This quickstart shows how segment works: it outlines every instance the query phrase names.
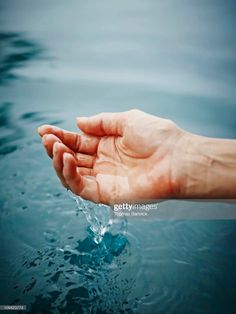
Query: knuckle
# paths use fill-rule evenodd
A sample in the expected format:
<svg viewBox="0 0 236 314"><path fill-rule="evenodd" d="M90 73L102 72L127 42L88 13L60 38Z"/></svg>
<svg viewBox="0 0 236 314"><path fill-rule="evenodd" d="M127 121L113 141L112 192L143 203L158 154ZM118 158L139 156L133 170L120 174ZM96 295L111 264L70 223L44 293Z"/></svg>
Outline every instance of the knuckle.
<svg viewBox="0 0 236 314"><path fill-rule="evenodd" d="M81 138L79 134L77 134L75 135L74 146L75 150L79 151L81 147Z"/></svg>

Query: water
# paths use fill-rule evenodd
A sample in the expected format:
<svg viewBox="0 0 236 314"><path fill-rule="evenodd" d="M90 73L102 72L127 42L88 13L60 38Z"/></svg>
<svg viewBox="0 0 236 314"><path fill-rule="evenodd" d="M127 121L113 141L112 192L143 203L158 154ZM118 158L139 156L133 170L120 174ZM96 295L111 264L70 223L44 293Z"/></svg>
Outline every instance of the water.
<svg viewBox="0 0 236 314"><path fill-rule="evenodd" d="M84 200L79 196L74 195L71 191L68 191L69 194L71 198L75 200L76 204L77 204L78 210L83 212L86 218L86 219L90 225L90 230L92 234L93 241L97 244L101 242L106 232L108 232L113 223L113 221L111 213L111 209L110 207L103 204L100 204L96 205L92 202L86 201ZM124 225L123 222L122 225Z"/></svg>
<svg viewBox="0 0 236 314"><path fill-rule="evenodd" d="M43 149L36 131L39 124L48 123L76 131L75 117L106 111L127 110L134 107L174 120L182 127L190 131L210 136L236 138L236 66L235 49L236 45L235 6L234 1L180 1L177 6L175 1L96 1L92 2L72 1L0 1L0 204L0 237L1 241L0 270L0 304L26 304L29 312L35 313L235 313L236 251L235 247L236 229L235 221L224 220L146 220L135 218L127 220L111 220L109 208L93 206L76 198L76 203L61 186ZM158 205L162 208L177 208L179 202L168 202ZM180 205L190 209L190 204Z"/></svg>

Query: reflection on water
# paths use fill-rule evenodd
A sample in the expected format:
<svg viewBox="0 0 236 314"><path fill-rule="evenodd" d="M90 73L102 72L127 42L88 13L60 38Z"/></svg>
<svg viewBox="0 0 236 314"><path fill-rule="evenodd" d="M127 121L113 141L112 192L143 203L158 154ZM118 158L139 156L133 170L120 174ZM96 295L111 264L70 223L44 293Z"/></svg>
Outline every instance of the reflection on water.
<svg viewBox="0 0 236 314"><path fill-rule="evenodd" d="M0 32L0 45L1 49L0 60L0 85L5 84L18 77L14 70L25 66L29 61L33 59L40 58L42 54L43 50L41 46L37 43L24 37L24 34L16 33L10 33Z"/></svg>
<svg viewBox="0 0 236 314"><path fill-rule="evenodd" d="M18 76L15 71L19 68L26 66L28 62L41 57L43 50L39 44L32 40L30 40L20 33L6 32L0 32L0 45L1 49L0 60L0 85L4 85L17 78ZM13 102L5 102L0 105L0 155L5 155L14 152L19 146L19 142L25 135L22 127L15 121L13 123L13 114L12 112ZM22 119L31 120L37 122L43 121L40 113L36 112L22 114Z"/></svg>
<svg viewBox="0 0 236 314"><path fill-rule="evenodd" d="M11 103L3 103L0 107L0 132L1 130L0 137L0 155L3 155L8 154L16 150L17 148L16 141L23 138L24 134L24 133L23 129L14 122L14 124L12 120L12 108L13 104Z"/></svg>
<svg viewBox="0 0 236 314"><path fill-rule="evenodd" d="M57 119L50 119L50 116L43 115L41 112L29 112L21 114L18 118L13 119L14 113L13 115L13 110L14 104L10 102L0 104L0 155L6 155L13 152L18 149L20 149L23 145L21 141L26 135L27 129L32 123L36 127L40 123L47 123L51 124L58 125L62 123L61 119L55 120ZM36 130L34 128L34 133Z"/></svg>

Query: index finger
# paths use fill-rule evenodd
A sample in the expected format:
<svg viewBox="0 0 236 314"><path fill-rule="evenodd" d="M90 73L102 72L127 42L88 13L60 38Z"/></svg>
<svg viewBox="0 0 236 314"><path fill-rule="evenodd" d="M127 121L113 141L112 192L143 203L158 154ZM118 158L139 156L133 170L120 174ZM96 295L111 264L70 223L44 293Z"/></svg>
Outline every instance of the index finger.
<svg viewBox="0 0 236 314"><path fill-rule="evenodd" d="M89 154L95 154L97 151L97 149L100 139L99 137L85 134L80 134L62 129L55 126L49 125L43 125L38 128L38 132L40 136L44 136L46 134L52 134L56 136L67 146L75 152L79 152Z"/></svg>

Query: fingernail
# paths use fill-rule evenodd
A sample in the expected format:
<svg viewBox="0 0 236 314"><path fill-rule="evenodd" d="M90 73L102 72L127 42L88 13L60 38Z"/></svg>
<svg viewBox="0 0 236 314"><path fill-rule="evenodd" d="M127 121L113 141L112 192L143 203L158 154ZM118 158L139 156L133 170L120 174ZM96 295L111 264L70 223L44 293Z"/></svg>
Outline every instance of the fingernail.
<svg viewBox="0 0 236 314"><path fill-rule="evenodd" d="M38 129L38 133L42 136L46 133L51 133L56 132L61 129L53 125L41 125L43 126L39 126Z"/></svg>
<svg viewBox="0 0 236 314"><path fill-rule="evenodd" d="M38 131L39 135L41 135L42 136L46 130L46 127L44 126L40 126L39 128L38 126Z"/></svg>
<svg viewBox="0 0 236 314"><path fill-rule="evenodd" d="M53 146L53 155L55 155L58 151L59 143L57 142L55 142Z"/></svg>
<svg viewBox="0 0 236 314"><path fill-rule="evenodd" d="M47 134L43 136L42 139L43 143L45 143L49 141L50 135L47 135Z"/></svg>

